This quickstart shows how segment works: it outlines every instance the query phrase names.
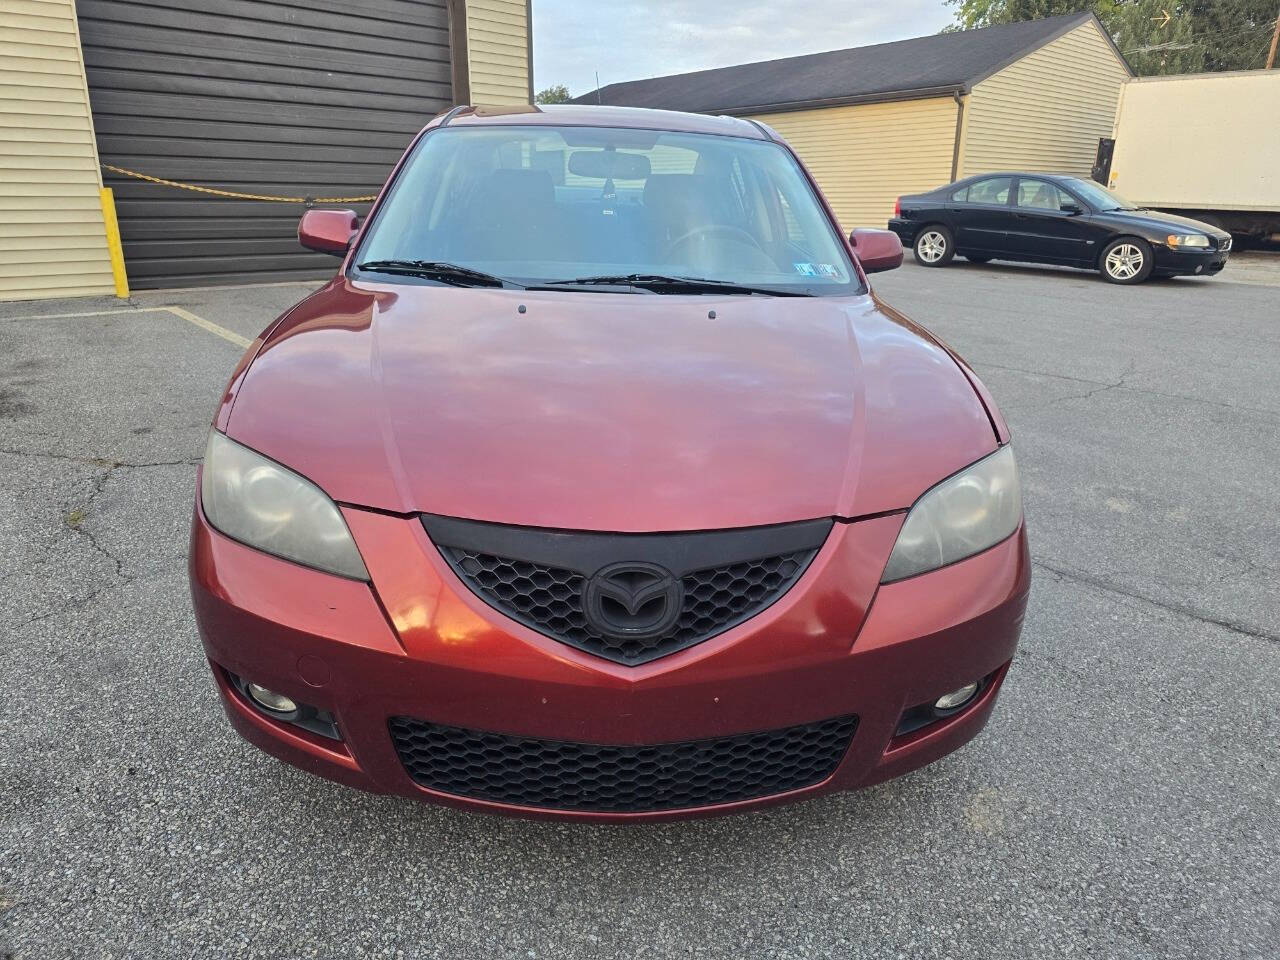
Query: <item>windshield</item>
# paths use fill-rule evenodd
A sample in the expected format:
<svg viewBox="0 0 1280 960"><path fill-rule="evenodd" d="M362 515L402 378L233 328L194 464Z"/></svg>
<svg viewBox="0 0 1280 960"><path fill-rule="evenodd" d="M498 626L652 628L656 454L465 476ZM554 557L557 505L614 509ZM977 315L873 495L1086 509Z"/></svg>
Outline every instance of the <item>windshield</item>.
<svg viewBox="0 0 1280 960"><path fill-rule="evenodd" d="M1071 189L1091 206L1100 212L1112 210L1135 210L1136 206L1119 195L1105 188L1093 181L1071 178L1066 181Z"/></svg>
<svg viewBox="0 0 1280 960"><path fill-rule="evenodd" d="M694 278L747 288L729 292L776 291L794 294L831 295L863 292L841 241L791 154L776 143L742 138L614 128L494 126L444 129L425 135L407 161L369 230L354 263L413 261L467 268L527 286L589 278ZM394 282L435 282L400 273ZM601 290L602 284L582 283L572 289ZM688 292L685 285L660 292Z"/></svg>

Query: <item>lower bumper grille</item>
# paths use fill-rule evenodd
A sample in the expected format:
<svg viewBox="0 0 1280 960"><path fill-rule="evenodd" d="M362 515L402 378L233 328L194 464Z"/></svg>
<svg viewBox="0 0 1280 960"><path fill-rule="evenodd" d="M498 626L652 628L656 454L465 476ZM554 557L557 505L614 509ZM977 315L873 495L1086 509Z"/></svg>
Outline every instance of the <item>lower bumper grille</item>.
<svg viewBox="0 0 1280 960"><path fill-rule="evenodd" d="M708 806L778 794L819 783L832 775L848 748L858 720L849 716L773 731L696 741L644 746L613 746L542 740L449 727L403 717L391 718L389 725L395 747L411 779L425 788L469 798L529 807L602 812L646 812Z"/></svg>

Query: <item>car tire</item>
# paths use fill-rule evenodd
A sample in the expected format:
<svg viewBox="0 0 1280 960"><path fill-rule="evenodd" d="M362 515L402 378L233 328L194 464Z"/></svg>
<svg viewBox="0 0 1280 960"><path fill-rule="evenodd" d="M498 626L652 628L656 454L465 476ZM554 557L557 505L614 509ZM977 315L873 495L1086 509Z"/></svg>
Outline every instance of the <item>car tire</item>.
<svg viewBox="0 0 1280 960"><path fill-rule="evenodd" d="M948 265L954 257L954 242L951 232L945 227L939 224L931 224L920 230L915 239L913 246L913 253L916 261L925 267L940 267Z"/></svg>
<svg viewBox="0 0 1280 960"><path fill-rule="evenodd" d="M969 262L977 264L985 264L990 262L992 258L988 256L964 255L965 259Z"/></svg>
<svg viewBox="0 0 1280 960"><path fill-rule="evenodd" d="M1150 277L1154 269L1154 260L1152 248L1143 240L1131 237L1122 237L1111 242L1103 250L1099 262L1102 275L1109 282L1120 284L1135 284L1143 282Z"/></svg>

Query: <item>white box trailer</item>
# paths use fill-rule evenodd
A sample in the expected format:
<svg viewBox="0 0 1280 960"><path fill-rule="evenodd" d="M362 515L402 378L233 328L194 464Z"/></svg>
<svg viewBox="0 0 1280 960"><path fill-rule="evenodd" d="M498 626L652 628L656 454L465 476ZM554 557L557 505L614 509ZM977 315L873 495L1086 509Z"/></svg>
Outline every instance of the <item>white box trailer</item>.
<svg viewBox="0 0 1280 960"><path fill-rule="evenodd" d="M1219 226L1239 236L1280 241L1280 69L1128 79L1120 93L1108 183L1122 196L1142 206L1179 213Z"/></svg>

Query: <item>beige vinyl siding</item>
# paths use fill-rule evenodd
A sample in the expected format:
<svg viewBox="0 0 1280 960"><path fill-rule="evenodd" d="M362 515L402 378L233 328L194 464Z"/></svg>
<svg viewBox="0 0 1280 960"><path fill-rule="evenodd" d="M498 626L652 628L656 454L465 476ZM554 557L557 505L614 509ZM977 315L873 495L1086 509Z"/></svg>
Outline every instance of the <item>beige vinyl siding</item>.
<svg viewBox="0 0 1280 960"><path fill-rule="evenodd" d="M0 301L113 293L114 288L99 194L101 184L73 0L0 0Z"/></svg>
<svg viewBox="0 0 1280 960"><path fill-rule="evenodd" d="M891 216L897 196L928 190L950 181L958 105L948 97L765 114L752 117L776 129L790 143L814 175L845 231L861 226L884 227Z"/></svg>
<svg viewBox="0 0 1280 960"><path fill-rule="evenodd" d="M467 40L471 104L482 105L523 104L530 102L530 66L529 62L527 4L524 0L466 0Z"/></svg>
<svg viewBox="0 0 1280 960"><path fill-rule="evenodd" d="M1111 137L1121 85L1131 74L1095 23L1089 21L975 85L967 100L961 159L961 176L997 170L1019 170L1090 175L1100 137Z"/></svg>

